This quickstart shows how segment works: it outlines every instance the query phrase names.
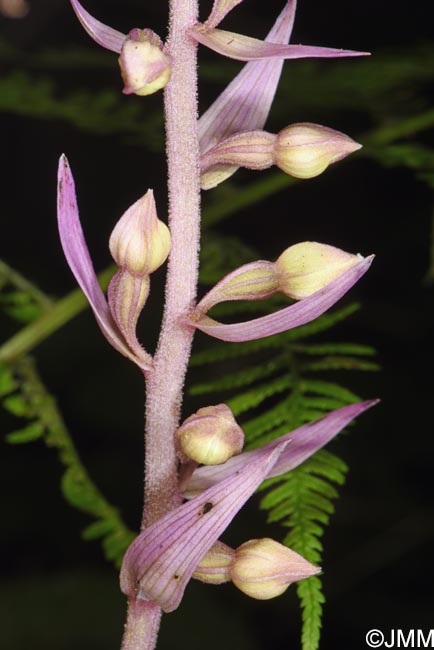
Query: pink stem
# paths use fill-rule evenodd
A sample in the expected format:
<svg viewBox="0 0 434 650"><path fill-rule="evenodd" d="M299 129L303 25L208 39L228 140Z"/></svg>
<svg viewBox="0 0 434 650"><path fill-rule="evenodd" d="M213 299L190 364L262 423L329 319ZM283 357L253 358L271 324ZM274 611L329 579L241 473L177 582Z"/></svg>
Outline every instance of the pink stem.
<svg viewBox="0 0 434 650"><path fill-rule="evenodd" d="M185 374L190 353L193 331L183 321L194 305L197 287L200 226L200 163L197 128L197 47L187 34L187 30L197 21L197 0L171 0L170 29L167 45L168 51L173 57L172 77L165 91L165 103L168 167L169 217L172 245L168 266L165 309L159 344L154 360L154 369L147 374L145 497L145 504L142 526L149 525L180 503L177 475L177 460L174 443L174 434L178 426Z"/></svg>
<svg viewBox="0 0 434 650"><path fill-rule="evenodd" d="M156 645L161 617L161 609L156 605L139 600L129 601L127 618L121 650L153 650Z"/></svg>
<svg viewBox="0 0 434 650"><path fill-rule="evenodd" d="M154 359L154 368L146 374L147 393L146 416L145 497L142 524L142 528L151 524L181 502L177 472L178 464L173 436L179 424L184 381L191 348L194 329L185 325L186 318L195 304L197 286L200 237L200 159L197 128L198 111L197 102L197 45L186 33L198 21L198 0L170 0L170 25L167 49L173 58L171 79L165 90L165 107L168 165L169 217L172 245L168 266L165 309L159 343ZM130 603L122 650L151 650L155 647L161 613L159 607L151 606L145 607L138 601Z"/></svg>

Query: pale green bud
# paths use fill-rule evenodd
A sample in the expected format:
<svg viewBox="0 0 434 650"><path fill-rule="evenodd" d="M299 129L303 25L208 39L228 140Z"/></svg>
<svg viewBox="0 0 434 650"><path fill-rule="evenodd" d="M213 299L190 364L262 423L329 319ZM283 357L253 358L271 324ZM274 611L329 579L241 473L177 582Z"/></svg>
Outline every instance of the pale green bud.
<svg viewBox="0 0 434 650"><path fill-rule="evenodd" d="M276 272L278 277L280 291L289 297L299 300L308 297L338 278L350 268L359 263L364 257L348 253L332 246L315 242L302 242L289 247L280 256L275 263Z"/></svg>
<svg viewBox="0 0 434 650"><path fill-rule="evenodd" d="M319 568L314 566L301 556L285 546L269 538L247 541L235 551L235 557L229 571L231 580L237 588L250 597L262 600L270 599L283 594L291 583L304 579L320 572Z"/></svg>
<svg viewBox="0 0 434 650"><path fill-rule="evenodd" d="M152 190L149 190L146 194L129 208L117 223L110 238L109 245L111 253L118 266L127 269L132 275L143 275L151 273L164 263L169 253L171 244L169 228L158 219Z"/></svg>
<svg viewBox="0 0 434 650"><path fill-rule="evenodd" d="M223 404L201 408L185 420L177 431L177 438L180 449L187 457L200 464L209 465L215 465L224 463L231 457L241 452L244 442L244 433L237 423L229 407Z"/></svg>
<svg viewBox="0 0 434 650"><path fill-rule="evenodd" d="M134 94L142 96L152 94L165 87L171 77L171 57L165 52L160 38L150 29L135 29L130 32L123 45L119 59L122 77L125 84L123 91L126 94Z"/></svg>
<svg viewBox="0 0 434 650"><path fill-rule="evenodd" d="M362 147L345 134L323 126L309 123L299 123L287 127L277 134L274 151L274 161L277 166L290 176L302 179L312 178L322 173L329 165L342 159Z"/></svg>

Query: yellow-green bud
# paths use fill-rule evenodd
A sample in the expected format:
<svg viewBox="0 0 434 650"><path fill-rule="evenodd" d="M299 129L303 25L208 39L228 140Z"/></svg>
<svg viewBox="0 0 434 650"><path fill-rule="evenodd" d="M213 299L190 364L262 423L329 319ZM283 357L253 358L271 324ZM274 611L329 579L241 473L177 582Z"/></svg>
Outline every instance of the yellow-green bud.
<svg viewBox="0 0 434 650"><path fill-rule="evenodd" d="M169 253L171 244L169 228L158 219L152 190L149 190L146 194L129 208L117 223L110 238L109 245L111 253L118 266L127 269L132 275L143 275L151 273L164 263Z"/></svg>
<svg viewBox="0 0 434 650"><path fill-rule="evenodd" d="M171 72L171 57L165 52L160 38L151 29L134 29L129 34L122 47L119 62L125 86L123 90L124 94L134 94L142 96L154 93L166 86L170 78Z"/></svg>
<svg viewBox="0 0 434 650"><path fill-rule="evenodd" d="M362 147L346 135L342 133L326 127L309 123L299 123L287 127L277 134L274 151L274 163L287 174L300 179L312 178L322 173L329 165L342 159Z"/></svg>
<svg viewBox="0 0 434 650"><path fill-rule="evenodd" d="M315 242L304 242L288 247L280 256L275 263L279 284L280 291L289 297L299 300L307 297L324 287L339 277L350 268L363 260L362 256L348 253L332 246Z"/></svg>
<svg viewBox="0 0 434 650"><path fill-rule="evenodd" d="M244 442L244 433L237 423L229 407L223 404L201 408L185 420L177 431L177 438L180 449L186 456L200 464L209 465L215 465L224 463L231 457L241 452Z"/></svg>
<svg viewBox="0 0 434 650"><path fill-rule="evenodd" d="M203 558L193 574L193 578L205 583L217 585L230 581L229 568L234 558L235 551L223 543L218 540Z"/></svg>
<svg viewBox="0 0 434 650"><path fill-rule="evenodd" d="M320 572L319 568L314 566L301 556L285 546L269 538L251 540L240 546L235 552L235 558L229 570L231 579L237 588L250 597L262 600L270 599L280 595L286 590L291 583L304 579Z"/></svg>

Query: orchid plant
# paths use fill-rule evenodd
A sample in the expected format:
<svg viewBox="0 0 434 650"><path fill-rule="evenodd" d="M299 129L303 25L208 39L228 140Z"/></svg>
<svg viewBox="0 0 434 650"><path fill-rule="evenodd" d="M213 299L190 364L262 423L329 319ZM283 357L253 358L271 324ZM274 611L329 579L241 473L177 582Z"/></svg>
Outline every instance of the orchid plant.
<svg viewBox="0 0 434 650"><path fill-rule="evenodd" d="M145 486L142 531L126 551L121 570L121 589L128 599L128 611L122 650L150 650L156 646L162 612L171 612L179 606L188 583L192 577L212 586L229 581L252 598L267 599L280 595L291 583L308 578L321 570L287 547L269 538L247 541L234 550L219 539L239 510L266 478L279 476L297 467L340 432L350 421L374 404L375 400L349 405L287 433L258 448L243 452L244 434L227 404L206 405L180 423L183 388L195 330L230 343L265 338L312 321L334 305L365 273L373 260L316 242L303 242L288 247L275 262L260 260L242 266L229 273L198 302L197 291L200 236L200 192L214 188L242 167L258 171L276 165L285 173L303 179L312 178L360 147L347 136L324 126L307 123L291 124L275 134L263 130L274 98L284 60L309 57L347 57L367 54L362 52L289 44L297 0L288 0L264 41L219 29L220 23L242 0L215 0L209 18L203 23L198 22L198 0L170 0L169 35L165 43L150 29L133 29L126 35L98 21L76 0L70 2L83 28L99 45L118 54L125 94L148 95L164 88L164 108L167 139L169 226L159 219L152 189L148 191L123 214L110 237L109 248L118 268L109 285L107 300L98 283L80 224L73 178L66 156L60 158L58 181L58 215L60 238L67 261L92 308L101 331L112 346L141 369L146 383ZM199 119L197 101L197 52L199 44L227 57L248 63ZM136 338L137 319L146 307L152 273L168 259L164 317L156 353L151 355ZM280 292L290 299L290 304L270 315L226 325L209 316L210 309L224 301L261 300Z"/></svg>

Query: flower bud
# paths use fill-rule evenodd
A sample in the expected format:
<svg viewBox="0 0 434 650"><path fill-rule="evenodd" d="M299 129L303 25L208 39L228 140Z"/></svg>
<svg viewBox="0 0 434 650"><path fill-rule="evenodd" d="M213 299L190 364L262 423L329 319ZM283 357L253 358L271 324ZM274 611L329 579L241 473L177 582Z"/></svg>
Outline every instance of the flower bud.
<svg viewBox="0 0 434 650"><path fill-rule="evenodd" d="M152 94L164 87L168 83L171 73L171 57L165 52L160 38L151 29L133 29L128 35L122 46L119 62L122 76L125 86L123 90L124 94L134 94L142 96Z"/></svg>
<svg viewBox="0 0 434 650"><path fill-rule="evenodd" d="M309 296L338 278L351 267L359 263L364 258L360 255L354 255L332 246L315 242L303 242L289 247L280 255L275 264L276 271L279 279L280 291L292 299L300 300Z"/></svg>
<svg viewBox="0 0 434 650"><path fill-rule="evenodd" d="M127 269L132 275L143 275L151 273L164 263L170 251L170 233L168 227L158 219L152 190L149 190L146 194L129 208L117 223L110 238L109 245L111 253L118 266Z"/></svg>
<svg viewBox="0 0 434 650"><path fill-rule="evenodd" d="M177 438L181 450L186 456L200 464L209 465L215 465L224 463L231 457L241 452L244 441L244 433L235 420L231 410L224 404L201 408L185 420L177 431Z"/></svg>
<svg viewBox="0 0 434 650"><path fill-rule="evenodd" d="M217 585L230 581L229 568L235 556L235 551L223 543L218 540L214 545L202 559L193 574L193 578L205 583Z"/></svg>
<svg viewBox="0 0 434 650"><path fill-rule="evenodd" d="M271 599L282 594L292 582L304 579L320 572L320 568L314 566L301 556L285 546L269 538L247 541L235 551L235 558L229 570L230 577L235 586L249 596L261 600Z"/></svg>
<svg viewBox="0 0 434 650"><path fill-rule="evenodd" d="M329 165L342 159L351 153L361 148L361 145L355 142L345 134L323 126L309 123L299 123L287 127L277 134L274 151L274 163L286 173L294 177L304 179L315 177L323 172Z"/></svg>

